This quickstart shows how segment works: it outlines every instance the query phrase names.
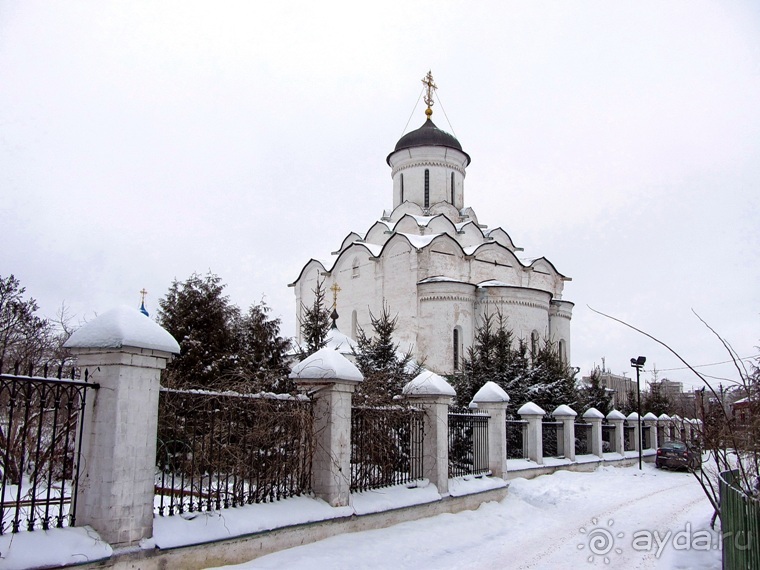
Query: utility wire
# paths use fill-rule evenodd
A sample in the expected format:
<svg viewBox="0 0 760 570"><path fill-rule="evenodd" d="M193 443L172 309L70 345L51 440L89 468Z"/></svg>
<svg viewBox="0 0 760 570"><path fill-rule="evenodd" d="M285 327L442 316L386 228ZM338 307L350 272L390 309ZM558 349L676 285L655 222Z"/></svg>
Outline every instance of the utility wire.
<svg viewBox="0 0 760 570"><path fill-rule="evenodd" d="M417 100L414 105L412 111L406 124L400 136L403 136L406 131L418 104L425 90L425 86L421 90Z"/></svg>
<svg viewBox="0 0 760 570"><path fill-rule="evenodd" d="M451 134L456 138L457 138L456 134L453 128L453 126L447 115L444 107L440 98L436 91L435 96L439 103L451 130Z"/></svg>

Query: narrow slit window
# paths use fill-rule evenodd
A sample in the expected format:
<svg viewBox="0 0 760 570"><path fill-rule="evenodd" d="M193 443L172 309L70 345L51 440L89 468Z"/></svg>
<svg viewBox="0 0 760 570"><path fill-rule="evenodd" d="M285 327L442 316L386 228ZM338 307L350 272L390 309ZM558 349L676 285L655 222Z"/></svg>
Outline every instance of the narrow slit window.
<svg viewBox="0 0 760 570"><path fill-rule="evenodd" d="M400 175L400 203L404 203L404 177L402 172Z"/></svg>
<svg viewBox="0 0 760 570"><path fill-rule="evenodd" d="M456 327L453 330L453 367L455 371L459 370L460 351L459 348L459 331Z"/></svg>
<svg viewBox="0 0 760 570"><path fill-rule="evenodd" d="M429 208L429 171L430 170L426 169L424 175L424 208Z"/></svg>
<svg viewBox="0 0 760 570"><path fill-rule="evenodd" d="M452 206L454 204L455 192L455 177L454 172L451 172L451 202Z"/></svg>

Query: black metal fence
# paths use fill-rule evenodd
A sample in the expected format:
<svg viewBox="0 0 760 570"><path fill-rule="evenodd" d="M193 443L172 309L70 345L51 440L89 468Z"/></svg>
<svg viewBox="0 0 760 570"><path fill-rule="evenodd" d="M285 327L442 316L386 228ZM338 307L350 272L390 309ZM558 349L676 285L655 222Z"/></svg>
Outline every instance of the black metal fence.
<svg viewBox="0 0 760 570"><path fill-rule="evenodd" d="M616 449L616 445L615 431L616 433L615 425L610 423L602 423L602 452L612 452L619 451Z"/></svg>
<svg viewBox="0 0 760 570"><path fill-rule="evenodd" d="M527 457L525 446L526 433L527 427L527 421L523 420L506 420L507 456L508 459L522 459Z"/></svg>
<svg viewBox="0 0 760 570"><path fill-rule="evenodd" d="M391 407L353 407L351 419L351 491L362 491L394 485L410 483L423 477L423 443L424 411L414 407L393 406Z"/></svg>
<svg viewBox="0 0 760 570"><path fill-rule="evenodd" d="M81 435L87 388L97 389L100 385L88 383L87 372L83 381L77 381L78 371L72 368L67 374L72 379L64 379L63 369L57 366L54 378L48 377L51 370L46 366L35 375L30 369L27 376L0 374L0 468L2 472L0 483L0 534L68 526L73 526L80 466Z"/></svg>
<svg viewBox="0 0 760 570"><path fill-rule="evenodd" d="M273 501L310 492L313 439L312 402L304 397L276 397L269 395L170 390L162 388L159 401L155 511L162 516L196 511L213 510L249 504Z"/></svg>
<svg viewBox="0 0 760 570"><path fill-rule="evenodd" d="M647 425L642 425L642 449L650 449L653 447L653 443L651 431L651 426Z"/></svg>
<svg viewBox="0 0 760 570"><path fill-rule="evenodd" d="M574 425L575 431L575 451L576 455L592 454L592 424L580 422L576 422Z"/></svg>
<svg viewBox="0 0 760 570"><path fill-rule="evenodd" d="M562 431L562 422L550 421L542 421L542 437L543 457L556 457L561 455L559 441Z"/></svg>
<svg viewBox="0 0 760 570"><path fill-rule="evenodd" d="M635 434L636 428L632 425L627 425L627 421L624 427L624 451L633 451L635 448Z"/></svg>
<svg viewBox="0 0 760 570"><path fill-rule="evenodd" d="M488 465L488 427L489 415L480 413L473 413L468 410L453 411L448 414L449 452L449 477L484 474L489 472Z"/></svg>

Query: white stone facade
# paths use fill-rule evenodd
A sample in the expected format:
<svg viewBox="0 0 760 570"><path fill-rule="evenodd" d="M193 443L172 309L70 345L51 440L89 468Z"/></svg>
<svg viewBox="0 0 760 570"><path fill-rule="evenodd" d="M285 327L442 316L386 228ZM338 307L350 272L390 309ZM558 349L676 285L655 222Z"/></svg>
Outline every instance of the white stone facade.
<svg viewBox="0 0 760 570"><path fill-rule="evenodd" d="M321 280L330 300L329 288L336 284L340 289L336 306L340 315L338 325L342 332L355 340L358 328L371 332L370 313L380 315L384 302L398 319L396 337L403 350L410 349L431 370L441 374L449 374L457 370L483 316L501 311L517 338L524 338L531 347L549 337L568 363L570 352L570 326L573 304L561 299L566 278L545 258L522 260L516 255L521 251L503 228L487 229L464 201L464 180L470 159L453 136L440 130L428 119L422 127L403 136L386 160L391 168L393 209L388 211L363 234L351 232L342 241L332 264L310 259L293 284L299 323L303 306L311 306L317 279Z"/></svg>

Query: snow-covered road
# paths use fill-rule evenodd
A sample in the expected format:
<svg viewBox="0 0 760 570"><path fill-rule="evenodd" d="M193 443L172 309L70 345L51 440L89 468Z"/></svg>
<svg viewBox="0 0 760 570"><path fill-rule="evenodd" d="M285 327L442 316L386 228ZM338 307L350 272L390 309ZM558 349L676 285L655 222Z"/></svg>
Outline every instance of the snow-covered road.
<svg viewBox="0 0 760 570"><path fill-rule="evenodd" d="M347 534L270 555L230 568L269 569L446 569L476 568L481 569L549 569L590 568L663 569L667 568L720 569L720 547L718 533L709 530L711 508L696 480L690 474L655 470L653 465L645 464L643 469L604 467L592 473L559 472L531 480L519 479L512 481L508 497L499 503L489 503L474 511L443 515L378 530Z"/></svg>

